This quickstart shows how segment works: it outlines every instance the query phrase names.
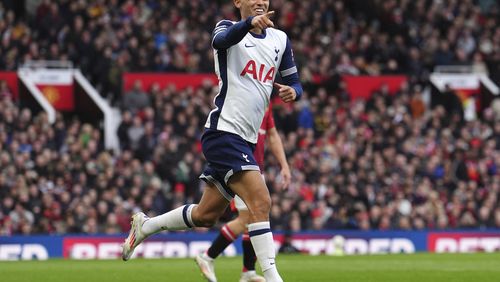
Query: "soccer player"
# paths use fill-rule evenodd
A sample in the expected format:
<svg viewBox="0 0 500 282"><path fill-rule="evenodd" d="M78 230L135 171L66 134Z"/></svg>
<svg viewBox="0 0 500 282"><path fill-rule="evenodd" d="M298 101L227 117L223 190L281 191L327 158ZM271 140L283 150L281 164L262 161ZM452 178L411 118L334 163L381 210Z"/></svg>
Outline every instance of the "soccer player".
<svg viewBox="0 0 500 282"><path fill-rule="evenodd" d="M225 250L238 236L244 232L242 243L243 251L243 267L240 282L262 282L266 280L255 272L255 268L256 256L250 241L246 226L249 222L250 217L248 209L243 201L236 195L233 201L235 207L238 211L238 217L224 225L219 234L210 247L206 252L197 256L196 261L203 275L210 281L217 281L214 269L213 260ZM290 184L291 175L282 144L281 139L275 127L271 106L270 105L265 115L259 131L257 144L254 153L254 157L259 165L261 172L264 168L264 146L267 138L270 150L277 159L281 168L282 184L282 188L286 188Z"/></svg>
<svg viewBox="0 0 500 282"><path fill-rule="evenodd" d="M207 182L199 204L187 204L161 215L151 218L140 212L133 215L131 229L122 249L122 259L128 260L137 246L150 235L165 230L185 230L194 227L211 227L223 213L236 193L247 205L250 216L248 227L250 239L265 278L267 282L283 282L277 269L275 259L276 254L269 219L271 203L270 195L253 154L259 128L269 103L273 85L277 87L279 97L286 103L299 99L303 91L299 79L293 57L290 41L284 32L274 29L274 25L270 18L274 12L268 12L269 0L234 0L234 4L240 11L242 20L238 22L223 20L216 25L212 35L212 43L215 59L215 71L219 79L219 92L215 99L216 108L209 113L201 140L203 152L208 163L207 168L200 177ZM279 70L284 84L274 83L275 76Z"/></svg>

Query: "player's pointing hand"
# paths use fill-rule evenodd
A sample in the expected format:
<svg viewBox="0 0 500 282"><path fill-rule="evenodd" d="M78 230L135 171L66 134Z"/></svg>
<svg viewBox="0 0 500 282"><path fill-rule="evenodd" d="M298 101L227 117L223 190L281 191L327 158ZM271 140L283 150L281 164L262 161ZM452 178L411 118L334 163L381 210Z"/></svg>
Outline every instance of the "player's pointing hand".
<svg viewBox="0 0 500 282"><path fill-rule="evenodd" d="M291 102L295 100L297 95L295 89L289 86L280 84L278 83L274 83L274 85L278 90L278 94L281 99L286 103Z"/></svg>
<svg viewBox="0 0 500 282"><path fill-rule="evenodd" d="M263 30L269 27L274 27L274 23L270 20L270 17L274 15L274 11L270 11L266 13L261 15L259 15L254 17L251 22L252 26Z"/></svg>

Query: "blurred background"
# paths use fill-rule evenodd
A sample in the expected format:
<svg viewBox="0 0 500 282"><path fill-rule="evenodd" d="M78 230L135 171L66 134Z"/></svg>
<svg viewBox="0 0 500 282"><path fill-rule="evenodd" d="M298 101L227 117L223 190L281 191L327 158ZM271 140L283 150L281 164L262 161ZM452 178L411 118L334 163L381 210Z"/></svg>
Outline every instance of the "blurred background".
<svg viewBox="0 0 500 282"><path fill-rule="evenodd" d="M328 0L294 1L270 0L274 23L290 37L305 94L300 102L285 105L274 97L273 112L292 172L292 183L287 191L279 189L279 165L269 153L264 174L273 199L271 226L277 233L277 244L290 235L300 250L311 253L335 253L329 239L340 233L347 252L500 251L500 42L500 0ZM83 235L97 248L103 238L120 243L129 227L130 214L141 210L154 217L185 203L197 203L202 193L199 177L205 165L199 139L218 88L214 70L211 31L220 19L239 20L232 1L177 0L159 1L137 0L1 0L0 13L0 259L43 258L43 251L23 256L23 249L5 252L7 244L41 244L48 257L71 256L75 241L67 244L68 235ZM188 242L212 239L210 230L200 229L177 239ZM386 238L389 242L381 248L370 249L372 238ZM393 241L402 239L406 247L394 247ZM365 238L361 246L348 238ZM48 234L60 241L45 243ZM464 238L473 238L475 243L463 243ZM118 255L117 246L108 255ZM65 248L54 251L51 244ZM169 241L168 234L158 239ZM229 211L223 220L231 219Z"/></svg>

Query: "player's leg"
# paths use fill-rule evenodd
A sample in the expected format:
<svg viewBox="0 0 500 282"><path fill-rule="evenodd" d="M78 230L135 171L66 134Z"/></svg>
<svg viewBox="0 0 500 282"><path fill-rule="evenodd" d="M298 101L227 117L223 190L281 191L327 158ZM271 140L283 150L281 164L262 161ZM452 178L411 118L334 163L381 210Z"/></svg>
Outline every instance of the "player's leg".
<svg viewBox="0 0 500 282"><path fill-rule="evenodd" d="M246 229L246 225L248 224L248 212L241 217L241 204L244 208L243 212L248 210L247 209L243 201L236 195L233 201L234 206L238 211L238 216L234 219L229 222L222 227L218 235L211 245L203 255L210 259L214 259L218 257L233 241L237 239L239 235L243 233Z"/></svg>
<svg viewBox="0 0 500 282"><path fill-rule="evenodd" d="M240 282L261 282L266 280L261 276L256 273L255 266L257 259L256 255L247 230L242 237L243 261L243 267Z"/></svg>
<svg viewBox="0 0 500 282"><path fill-rule="evenodd" d="M261 282L266 280L262 276L258 275L255 270L256 257L247 230L247 226L249 222L249 214L248 209L243 201L240 197L235 196L233 204L234 204L234 208L238 210L238 216L223 226L217 237L212 243L208 250L196 256L196 260L201 270L206 265L211 266L207 268L213 269L213 260L219 256L240 234L244 233L242 240L243 254L243 267L240 282Z"/></svg>
<svg viewBox="0 0 500 282"><path fill-rule="evenodd" d="M246 205L243 201L239 196L235 196L234 201L235 208L238 210L238 217L232 221L227 224L228 228L234 232L234 233L238 232L238 235L244 232L242 239L243 257L243 267L240 282L261 282L265 281L264 277L257 274L255 270L256 256L248 234L247 226L250 222L250 214Z"/></svg>
<svg viewBox="0 0 500 282"><path fill-rule="evenodd" d="M194 204L184 205L166 213L149 219L144 213L140 212L135 214L132 218L131 230L123 246L122 255L123 260L128 260L131 256L135 248L144 240L149 236L164 230L172 231L189 229L193 227L211 227L223 213L228 205L227 199L221 194L213 183L207 182L201 199L198 205Z"/></svg>
<svg viewBox="0 0 500 282"><path fill-rule="evenodd" d="M245 229L246 227L245 223L241 221L239 216L222 227L218 235L211 245L208 250L204 252L197 255L195 259L200 269L205 277L210 281L214 281L216 276L214 270L214 259L218 257ZM235 203L238 197L236 196L234 201ZM242 203L244 204L242 200L238 199Z"/></svg>
<svg viewBox="0 0 500 282"><path fill-rule="evenodd" d="M271 199L267 188L259 171L253 170L237 172L229 178L228 185L237 195L241 197L249 209L250 223L248 227L250 239L267 282L281 282L283 281L278 272L275 263L275 255L276 255L272 233L270 229L269 215L271 204Z"/></svg>
<svg viewBox="0 0 500 282"><path fill-rule="evenodd" d="M248 231L246 227L249 223L250 218L250 214L247 208L246 208L239 211L239 214L238 218L240 222L244 222L245 228L242 238L243 260L243 267L240 282L265 282L264 278L256 273L255 268L255 264L257 260L256 255L249 237Z"/></svg>
<svg viewBox="0 0 500 282"><path fill-rule="evenodd" d="M245 231L246 227L246 223L241 220L240 215L238 217L229 222L222 227L218 236L213 242L211 246L207 251L208 256L214 259L218 257L225 249Z"/></svg>

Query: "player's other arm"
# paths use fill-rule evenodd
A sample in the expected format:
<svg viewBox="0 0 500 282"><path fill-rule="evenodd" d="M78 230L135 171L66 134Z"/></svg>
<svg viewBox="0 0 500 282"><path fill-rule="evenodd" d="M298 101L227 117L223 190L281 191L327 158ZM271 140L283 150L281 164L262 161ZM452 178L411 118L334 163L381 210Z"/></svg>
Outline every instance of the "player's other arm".
<svg viewBox="0 0 500 282"><path fill-rule="evenodd" d="M267 133L268 147L272 154L275 156L279 163L281 168L281 174L283 178L282 187L287 188L290 183L291 179L291 174L290 170L285 154L283 144L276 127L273 127L268 129Z"/></svg>
<svg viewBox="0 0 500 282"><path fill-rule="evenodd" d="M273 27L274 25L269 17L273 15L275 11L272 11L265 14L257 16L251 16L235 24L233 22L226 20L220 21L216 26L212 34L212 47L216 49L226 49L240 42L251 29L255 28L264 29L268 27Z"/></svg>
<svg viewBox="0 0 500 282"><path fill-rule="evenodd" d="M279 69L282 79L284 84L275 83L275 85L278 89L278 93L281 98L284 102L288 102L295 101L299 100L302 95L303 91L299 78L297 68L294 61L290 40L287 38L286 48L285 49Z"/></svg>

